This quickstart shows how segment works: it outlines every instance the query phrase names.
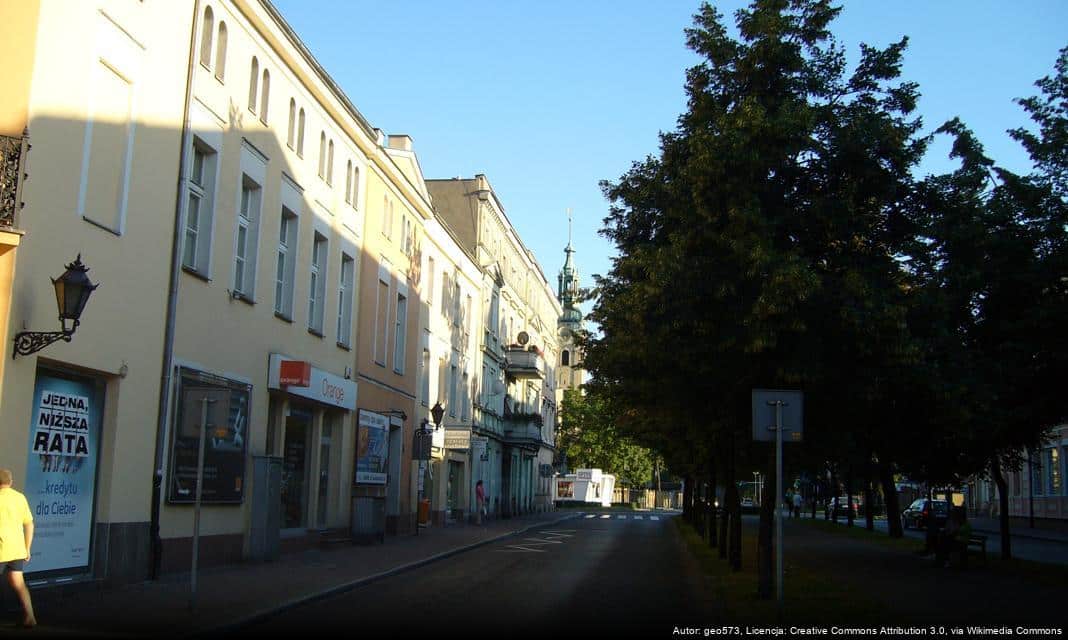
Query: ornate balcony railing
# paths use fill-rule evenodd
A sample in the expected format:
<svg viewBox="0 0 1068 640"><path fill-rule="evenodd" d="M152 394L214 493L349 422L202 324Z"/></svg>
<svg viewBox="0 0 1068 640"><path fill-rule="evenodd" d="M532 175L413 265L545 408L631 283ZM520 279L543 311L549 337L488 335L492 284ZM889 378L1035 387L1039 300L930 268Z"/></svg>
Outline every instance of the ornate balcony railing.
<svg viewBox="0 0 1068 640"><path fill-rule="evenodd" d="M21 137L0 136L0 228L16 228L17 214L22 207L21 190L24 176L26 155L29 149L28 134L24 133Z"/></svg>

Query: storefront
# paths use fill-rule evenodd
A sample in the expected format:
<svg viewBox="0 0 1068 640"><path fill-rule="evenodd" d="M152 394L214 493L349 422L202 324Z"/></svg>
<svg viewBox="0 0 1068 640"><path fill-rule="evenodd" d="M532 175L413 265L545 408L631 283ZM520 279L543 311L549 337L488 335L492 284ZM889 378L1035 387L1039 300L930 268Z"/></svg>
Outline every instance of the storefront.
<svg viewBox="0 0 1068 640"><path fill-rule="evenodd" d="M355 381L318 369L307 362L272 353L270 357L268 384L271 395L269 405L267 451L281 458L280 521L283 550L300 548L308 531L346 527L349 515L347 493L346 452L355 446L354 411L356 407L357 387Z"/></svg>

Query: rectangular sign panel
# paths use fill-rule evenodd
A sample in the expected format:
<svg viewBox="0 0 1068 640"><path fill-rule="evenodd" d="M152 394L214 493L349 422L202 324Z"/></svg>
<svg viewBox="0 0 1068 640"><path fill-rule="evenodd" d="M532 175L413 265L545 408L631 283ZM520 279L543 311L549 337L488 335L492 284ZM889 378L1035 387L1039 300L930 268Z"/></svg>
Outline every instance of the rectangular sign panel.
<svg viewBox="0 0 1068 640"><path fill-rule="evenodd" d="M203 486L201 490L201 502L207 504L240 504L243 499L243 487L248 437L250 388L247 384L227 380L192 370L183 369L180 377L179 396L172 446L172 460L167 501L173 504L195 502L198 457L205 399L207 400L208 414L204 444Z"/></svg>
<svg viewBox="0 0 1068 640"><path fill-rule="evenodd" d="M471 431L468 429L447 429L445 433L445 449L468 449L471 444Z"/></svg>
<svg viewBox="0 0 1068 640"><path fill-rule="evenodd" d="M803 392L795 390L781 390L753 389L752 394L752 424L754 441L775 441L776 413L776 402L782 401L781 416L783 431L782 442L801 442L803 433Z"/></svg>
<svg viewBox="0 0 1068 640"><path fill-rule="evenodd" d="M291 394L326 404L350 410L356 409L356 399L357 387L354 381L322 370L303 362L292 361L277 353L269 355L268 388L284 390ZM284 382L282 363L288 361L307 366L308 383L303 383L304 371L299 372L300 386ZM292 370L286 374L295 374Z"/></svg>
<svg viewBox="0 0 1068 640"><path fill-rule="evenodd" d="M35 527L31 563L25 568L32 573L60 569L85 568L89 567L94 505L96 473L100 442L102 401L92 381L78 381L39 373L35 384L26 484L22 489L33 513Z"/></svg>
<svg viewBox="0 0 1068 640"><path fill-rule="evenodd" d="M279 385L284 386L288 386L309 387L311 379L311 366L309 362L292 360L281 360L279 364Z"/></svg>
<svg viewBox="0 0 1068 640"><path fill-rule="evenodd" d="M385 485L387 481L389 419L384 415L361 409L359 411L358 422L355 484L368 484Z"/></svg>

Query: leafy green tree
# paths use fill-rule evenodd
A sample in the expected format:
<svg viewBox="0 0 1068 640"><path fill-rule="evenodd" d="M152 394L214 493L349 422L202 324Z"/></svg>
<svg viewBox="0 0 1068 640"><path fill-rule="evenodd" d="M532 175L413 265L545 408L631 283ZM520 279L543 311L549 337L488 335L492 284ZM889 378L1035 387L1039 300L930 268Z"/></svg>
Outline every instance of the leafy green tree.
<svg viewBox="0 0 1068 640"><path fill-rule="evenodd" d="M613 416L606 410L603 402L595 398L588 398L576 390L567 390L564 395L561 412L561 425L558 438L558 446L565 453L569 468L600 468L606 473L615 475L620 486L631 487L645 487L653 478L654 456L650 450L633 443L630 439L620 435L613 422Z"/></svg>

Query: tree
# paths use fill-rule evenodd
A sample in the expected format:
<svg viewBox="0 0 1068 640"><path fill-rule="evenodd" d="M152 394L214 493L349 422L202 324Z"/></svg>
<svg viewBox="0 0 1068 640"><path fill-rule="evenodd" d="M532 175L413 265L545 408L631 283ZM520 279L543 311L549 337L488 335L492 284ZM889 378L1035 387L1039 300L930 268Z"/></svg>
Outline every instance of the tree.
<svg viewBox="0 0 1068 640"><path fill-rule="evenodd" d="M567 390L564 394L561 411L561 426L558 438L558 445L566 454L569 466L575 468L599 468L616 476L619 485L627 487L645 487L653 477L654 457L651 451L634 443L628 438L620 436L613 423L612 415L606 410L603 402L595 398L588 398L577 390Z"/></svg>

